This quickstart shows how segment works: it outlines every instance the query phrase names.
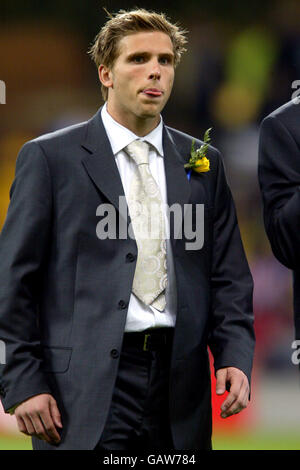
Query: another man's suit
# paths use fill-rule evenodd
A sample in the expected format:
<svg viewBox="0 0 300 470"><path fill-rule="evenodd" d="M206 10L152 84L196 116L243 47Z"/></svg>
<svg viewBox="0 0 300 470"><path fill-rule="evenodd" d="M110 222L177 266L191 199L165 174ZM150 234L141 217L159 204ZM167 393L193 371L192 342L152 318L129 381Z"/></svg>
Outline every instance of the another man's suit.
<svg viewBox="0 0 300 470"><path fill-rule="evenodd" d="M62 416L61 443L56 448L33 437L34 449L93 449L99 440L106 421L114 388L137 255L136 242L130 238L100 240L96 235L96 226L99 221L95 211L101 203L110 203L118 207L119 196L124 194L119 174L101 118L100 110L89 121L34 139L23 146L17 160L16 175L11 191L11 201L0 241L0 337L7 343L7 364L1 367L1 396L5 410L33 395L44 392L53 393ZM184 166L190 155L192 137L164 126L163 141L168 204L205 204L205 239L203 249L185 250L186 238L175 239L172 220L170 229L177 288L177 313L171 361L169 403L171 427L175 449L198 449L211 447L211 388L207 344L213 352L215 368L234 366L244 371L250 381L254 343L252 301L252 279L241 242L234 205L226 180L220 153L209 146L210 171L202 174L193 172L189 182Z"/></svg>
<svg viewBox="0 0 300 470"><path fill-rule="evenodd" d="M300 120L300 105L290 101L273 112L262 121L260 132L258 176L263 199L265 228L274 254L281 263L293 271L294 287L294 317L296 338L300 340L300 130L299 126Z"/></svg>

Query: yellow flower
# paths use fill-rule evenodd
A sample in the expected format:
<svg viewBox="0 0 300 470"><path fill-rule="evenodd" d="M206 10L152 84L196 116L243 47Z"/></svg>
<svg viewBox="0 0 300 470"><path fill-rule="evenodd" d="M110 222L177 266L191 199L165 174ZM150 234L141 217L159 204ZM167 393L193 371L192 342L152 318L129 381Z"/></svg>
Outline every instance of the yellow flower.
<svg viewBox="0 0 300 470"><path fill-rule="evenodd" d="M199 173L204 172L208 172L210 169L210 161L205 157L203 157L195 162L195 166L193 166L193 170L194 170Z"/></svg>

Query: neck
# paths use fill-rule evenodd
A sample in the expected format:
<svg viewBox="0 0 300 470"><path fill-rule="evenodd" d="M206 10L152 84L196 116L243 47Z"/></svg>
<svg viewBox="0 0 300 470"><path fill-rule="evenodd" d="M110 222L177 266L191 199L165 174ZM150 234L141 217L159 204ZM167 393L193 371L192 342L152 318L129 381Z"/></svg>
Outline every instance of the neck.
<svg viewBox="0 0 300 470"><path fill-rule="evenodd" d="M131 113L122 112L118 111L118 113L111 104L112 103L107 102L107 110L111 117L117 122L131 131L135 134L140 137L146 136L148 134L157 127L160 121L160 115L154 116L141 117L134 115Z"/></svg>

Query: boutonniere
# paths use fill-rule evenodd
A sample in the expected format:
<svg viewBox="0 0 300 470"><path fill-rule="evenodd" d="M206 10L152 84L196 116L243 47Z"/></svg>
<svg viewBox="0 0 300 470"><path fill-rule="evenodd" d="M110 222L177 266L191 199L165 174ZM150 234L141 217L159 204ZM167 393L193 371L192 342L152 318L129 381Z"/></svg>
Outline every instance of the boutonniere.
<svg viewBox="0 0 300 470"><path fill-rule="evenodd" d="M204 142L201 147L195 150L195 140L192 141L191 151L190 154L191 156L188 162L183 167L189 169L188 174L188 179L190 179L191 171L192 169L199 173L206 172L210 171L210 162L206 155L209 143L211 139L209 134L212 128L208 128L204 135Z"/></svg>

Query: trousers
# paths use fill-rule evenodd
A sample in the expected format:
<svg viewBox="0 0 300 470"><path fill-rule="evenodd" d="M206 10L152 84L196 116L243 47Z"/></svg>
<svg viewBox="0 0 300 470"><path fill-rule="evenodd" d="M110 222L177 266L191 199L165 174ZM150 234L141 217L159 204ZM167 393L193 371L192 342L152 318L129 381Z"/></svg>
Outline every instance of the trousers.
<svg viewBox="0 0 300 470"><path fill-rule="evenodd" d="M162 449L167 450L173 449L173 444L170 426L169 411L169 379L171 352L171 342L168 334L167 341L161 341L161 331L172 329L161 329L151 336L148 351L143 347L145 333L125 333L121 352L117 377L107 420L101 438L94 450L129 450L133 452Z"/></svg>

